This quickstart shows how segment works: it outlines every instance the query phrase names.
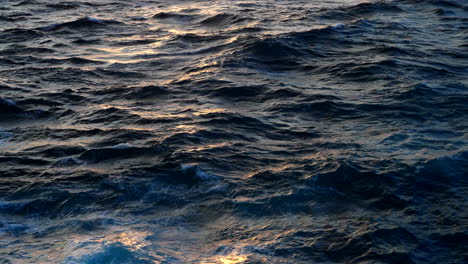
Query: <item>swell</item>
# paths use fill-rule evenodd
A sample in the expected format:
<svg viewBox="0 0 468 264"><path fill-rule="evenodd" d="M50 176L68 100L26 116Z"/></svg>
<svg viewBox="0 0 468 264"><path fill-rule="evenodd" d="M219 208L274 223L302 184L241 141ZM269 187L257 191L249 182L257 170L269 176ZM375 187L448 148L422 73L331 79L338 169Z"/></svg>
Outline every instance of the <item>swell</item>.
<svg viewBox="0 0 468 264"><path fill-rule="evenodd" d="M389 13L399 13L404 11L395 3L391 3L383 1L378 1L376 2L366 2L351 6L336 8L331 10L325 9L320 10L320 16L324 18L331 19L338 17L348 19L353 19L365 17L369 17L373 15L377 16Z"/></svg>
<svg viewBox="0 0 468 264"><path fill-rule="evenodd" d="M231 25L234 24L246 21L246 19L237 15L230 14L226 13L221 13L207 18L201 21L200 22L201 25L208 26L219 26L227 24Z"/></svg>
<svg viewBox="0 0 468 264"><path fill-rule="evenodd" d="M120 25L123 23L113 20L106 20L89 17L84 17L73 21L56 24L51 25L40 28L41 30L46 31L56 31L66 29L81 30L86 29L90 29L102 27L110 25Z"/></svg>

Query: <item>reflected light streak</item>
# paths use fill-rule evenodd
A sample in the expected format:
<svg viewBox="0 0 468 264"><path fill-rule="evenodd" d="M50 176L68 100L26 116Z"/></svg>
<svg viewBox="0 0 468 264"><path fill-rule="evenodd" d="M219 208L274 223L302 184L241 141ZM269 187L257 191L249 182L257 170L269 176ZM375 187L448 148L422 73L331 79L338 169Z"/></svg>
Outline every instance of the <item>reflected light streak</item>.
<svg viewBox="0 0 468 264"><path fill-rule="evenodd" d="M247 259L247 257L242 255L237 255L234 253L227 256L220 257L219 260L222 264L233 264L242 263L246 261Z"/></svg>

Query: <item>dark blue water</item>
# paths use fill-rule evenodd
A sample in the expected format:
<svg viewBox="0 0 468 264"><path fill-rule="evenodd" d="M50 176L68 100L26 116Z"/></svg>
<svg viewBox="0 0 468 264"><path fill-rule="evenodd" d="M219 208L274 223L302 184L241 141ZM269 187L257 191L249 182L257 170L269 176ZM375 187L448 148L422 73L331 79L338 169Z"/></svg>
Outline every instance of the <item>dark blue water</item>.
<svg viewBox="0 0 468 264"><path fill-rule="evenodd" d="M226 264L245 263L468 263L468 56L468 3L462 0L328 1L282 0L208 1L52 0L0 0L0 263L87 263L102 264L175 263Z"/></svg>

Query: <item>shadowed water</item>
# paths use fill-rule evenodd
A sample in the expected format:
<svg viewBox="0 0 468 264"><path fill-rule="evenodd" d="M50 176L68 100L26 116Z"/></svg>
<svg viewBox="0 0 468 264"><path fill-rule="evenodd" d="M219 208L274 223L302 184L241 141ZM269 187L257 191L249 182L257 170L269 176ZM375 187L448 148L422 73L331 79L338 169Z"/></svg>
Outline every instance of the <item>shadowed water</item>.
<svg viewBox="0 0 468 264"><path fill-rule="evenodd" d="M246 263L467 263L468 119L468 4L462 0L328 1L282 0L154 1L94 0L72 1L46 0L1 0L0 9L0 263L133 263Z"/></svg>

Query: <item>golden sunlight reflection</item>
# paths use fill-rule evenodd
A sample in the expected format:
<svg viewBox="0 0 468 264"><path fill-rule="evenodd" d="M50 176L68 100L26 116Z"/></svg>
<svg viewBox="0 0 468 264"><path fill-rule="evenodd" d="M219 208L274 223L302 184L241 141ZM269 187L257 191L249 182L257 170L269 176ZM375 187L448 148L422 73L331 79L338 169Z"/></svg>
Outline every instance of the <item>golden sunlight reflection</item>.
<svg viewBox="0 0 468 264"><path fill-rule="evenodd" d="M130 232L124 232L107 236L102 239L98 240L98 242L101 242L105 244L110 244L119 243L123 245L129 249L133 251L138 250L141 248L150 245L144 240L151 234L148 232L128 231Z"/></svg>
<svg viewBox="0 0 468 264"><path fill-rule="evenodd" d="M159 49L163 44L166 41L171 38L169 36L161 37L158 36L158 39L151 39L152 41L150 43L143 45L128 47L108 47L98 46L93 49L93 54L87 55L82 56L83 58L96 61L100 61L110 63L135 63L147 60L145 59L138 58L138 56L146 55L150 55L161 54ZM142 40L148 41L143 35L141 38L122 38L113 40L116 42L121 42L144 41ZM86 53L86 49L84 52Z"/></svg>
<svg viewBox="0 0 468 264"><path fill-rule="evenodd" d="M244 263L249 259L248 255L238 252L231 252L230 254L222 256L217 256L206 259L199 262L201 264L239 264Z"/></svg>
<svg viewBox="0 0 468 264"><path fill-rule="evenodd" d="M228 110L223 108L207 108L205 109L199 109L196 113L195 111L194 115L203 115L215 113L224 113L228 112Z"/></svg>
<svg viewBox="0 0 468 264"><path fill-rule="evenodd" d="M245 178L250 178L258 174L259 173L266 171L281 172L286 170L292 167L291 165L282 165L274 167L269 167L260 171L254 171L246 175L245 174Z"/></svg>
<svg viewBox="0 0 468 264"><path fill-rule="evenodd" d="M175 130L180 133L187 133L192 134L197 132L198 130L199 132L199 127L194 125L179 125L175 127Z"/></svg>
<svg viewBox="0 0 468 264"><path fill-rule="evenodd" d="M138 115L143 118L160 119L165 119L182 118L186 118L190 116L186 114L169 114L171 113L161 114L156 112L146 111L145 112L141 111L130 111L131 114L135 114Z"/></svg>
<svg viewBox="0 0 468 264"><path fill-rule="evenodd" d="M235 253L229 254L231 255L219 257L219 261L224 264L231 264L242 263L247 260L247 257L243 255L236 255Z"/></svg>
<svg viewBox="0 0 468 264"><path fill-rule="evenodd" d="M208 144L201 146L193 146L193 147L188 149L187 151L192 152L196 152L201 151L210 150L227 146L230 146L231 144L227 142L221 142L223 143L213 144Z"/></svg>
<svg viewBox="0 0 468 264"><path fill-rule="evenodd" d="M206 73L213 73L217 72L219 68L218 66L219 66L218 62L214 62L214 63L203 65L199 67L198 66L198 70L187 73L181 76L178 80L179 81L189 80L193 78L195 76Z"/></svg>

